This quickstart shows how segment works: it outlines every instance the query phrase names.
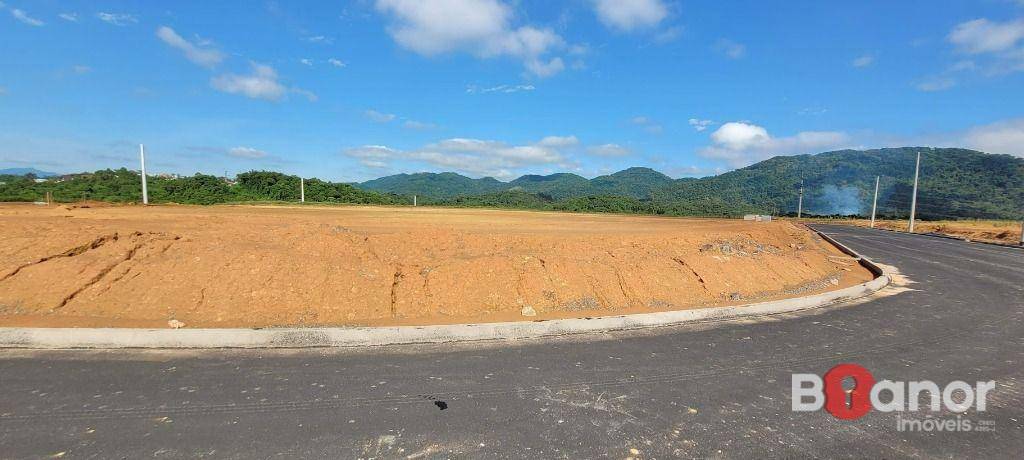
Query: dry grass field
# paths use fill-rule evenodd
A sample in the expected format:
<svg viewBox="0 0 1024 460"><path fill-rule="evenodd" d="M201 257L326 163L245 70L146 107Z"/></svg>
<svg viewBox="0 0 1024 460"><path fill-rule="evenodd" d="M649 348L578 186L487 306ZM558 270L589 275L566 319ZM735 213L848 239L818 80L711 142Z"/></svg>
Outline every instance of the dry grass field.
<svg viewBox="0 0 1024 460"><path fill-rule="evenodd" d="M123 327L166 327L172 319L190 327L259 327L333 325L407 325L544 319L658 311L743 303L831 290L871 279L866 270L806 229L789 222L756 223L739 220L692 219L483 210L385 207L129 206L41 206L0 204L0 326Z"/></svg>

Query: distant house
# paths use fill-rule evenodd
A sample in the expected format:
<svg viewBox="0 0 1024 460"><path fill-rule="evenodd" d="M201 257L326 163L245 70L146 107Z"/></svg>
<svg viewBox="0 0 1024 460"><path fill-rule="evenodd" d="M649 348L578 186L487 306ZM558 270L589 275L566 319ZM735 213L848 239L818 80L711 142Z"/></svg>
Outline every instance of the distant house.
<svg viewBox="0 0 1024 460"><path fill-rule="evenodd" d="M44 178L36 178L35 177L34 182L38 183L42 183L47 182L48 179Z"/></svg>

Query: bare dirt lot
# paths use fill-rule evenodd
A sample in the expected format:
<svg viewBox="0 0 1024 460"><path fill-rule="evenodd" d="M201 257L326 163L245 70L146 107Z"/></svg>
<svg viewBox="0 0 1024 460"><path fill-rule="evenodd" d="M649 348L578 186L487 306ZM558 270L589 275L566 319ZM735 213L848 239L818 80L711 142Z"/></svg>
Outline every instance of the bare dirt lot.
<svg viewBox="0 0 1024 460"><path fill-rule="evenodd" d="M983 241L1014 245L1021 241L1021 221L985 220L950 220L946 221L915 221L915 233L937 233L965 238L975 241ZM906 232L909 224L906 220L895 221L891 220L878 220L875 227ZM870 226L870 220L859 219L847 222L859 226L866 227Z"/></svg>
<svg viewBox="0 0 1024 460"><path fill-rule="evenodd" d="M121 206L41 206L9 204L0 209L0 326L97 327L167 327L170 320L182 321L187 327L263 327L284 326L430 324L543 319L671 310L744 303L820 292L867 281L872 275L810 231L788 222L757 223L738 220L690 219L481 210L385 207Z"/></svg>

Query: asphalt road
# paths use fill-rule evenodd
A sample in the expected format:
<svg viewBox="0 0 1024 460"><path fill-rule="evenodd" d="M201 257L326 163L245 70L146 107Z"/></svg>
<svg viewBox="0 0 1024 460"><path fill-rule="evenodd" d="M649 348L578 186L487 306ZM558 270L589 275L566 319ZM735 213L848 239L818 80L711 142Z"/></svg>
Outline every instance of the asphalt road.
<svg viewBox="0 0 1024 460"><path fill-rule="evenodd" d="M0 351L0 458L30 458L64 454L68 458L268 458L272 457L389 458L725 457L924 457L1019 458L1024 450L1024 251L936 238L845 227L821 228L877 262L894 266L913 283L865 301L805 313L750 320L515 343L400 347L363 351L50 352ZM855 421L839 420L824 412L791 412L791 373L823 373L840 362L855 362L869 369L878 380L997 381L985 412L970 411L960 417L994 425L986 432L900 432L896 413L873 412ZM956 414L940 412L933 417L955 419ZM921 419L924 413L902 416Z"/></svg>

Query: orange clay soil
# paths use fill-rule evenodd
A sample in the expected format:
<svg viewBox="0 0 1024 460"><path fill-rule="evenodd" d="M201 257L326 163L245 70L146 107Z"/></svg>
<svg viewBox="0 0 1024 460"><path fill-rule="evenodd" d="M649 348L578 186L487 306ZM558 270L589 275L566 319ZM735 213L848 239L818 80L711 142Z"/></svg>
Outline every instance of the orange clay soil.
<svg viewBox="0 0 1024 460"><path fill-rule="evenodd" d="M915 233L927 233L931 232L971 239L975 241L983 241L1014 245L1018 244L1021 240L1021 221L989 220L963 220L957 221L949 220L947 221L915 221ZM907 232L909 221L876 220L876 227ZM870 220L857 219L846 222L836 220L836 223L850 223L857 226L870 227Z"/></svg>
<svg viewBox="0 0 1024 460"><path fill-rule="evenodd" d="M661 311L743 303L809 294L865 282L872 275L811 232L788 222L759 223L736 220L671 218L460 209L379 207L129 206L43 206L0 204L0 326L93 327L167 327L170 320L182 321L187 327L268 327L277 326L410 325L547 319Z"/></svg>

